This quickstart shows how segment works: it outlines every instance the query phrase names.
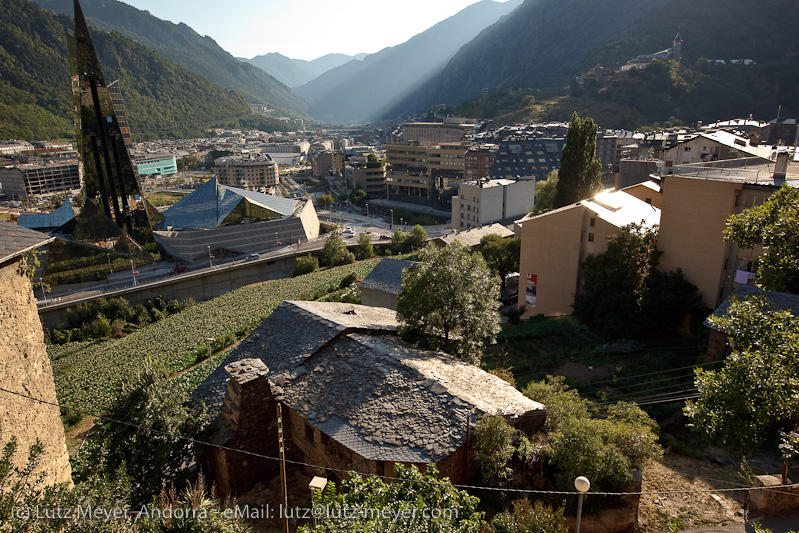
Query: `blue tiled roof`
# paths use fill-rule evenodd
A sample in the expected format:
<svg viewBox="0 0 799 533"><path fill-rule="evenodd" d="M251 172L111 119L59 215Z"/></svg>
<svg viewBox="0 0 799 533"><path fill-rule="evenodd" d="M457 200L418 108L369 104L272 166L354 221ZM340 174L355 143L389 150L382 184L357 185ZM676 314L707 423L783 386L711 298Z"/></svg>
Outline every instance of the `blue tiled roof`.
<svg viewBox="0 0 799 533"><path fill-rule="evenodd" d="M69 197L64 202L60 207L49 213L35 214L20 214L18 221L18 225L29 229L56 228L60 227L75 218L74 212Z"/></svg>

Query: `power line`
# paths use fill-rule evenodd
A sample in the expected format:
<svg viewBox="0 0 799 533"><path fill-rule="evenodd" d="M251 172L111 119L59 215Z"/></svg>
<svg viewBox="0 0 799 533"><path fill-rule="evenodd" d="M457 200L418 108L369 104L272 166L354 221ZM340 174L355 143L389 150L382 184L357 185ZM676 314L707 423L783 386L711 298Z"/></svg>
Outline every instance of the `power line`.
<svg viewBox="0 0 799 533"><path fill-rule="evenodd" d="M328 471L348 474L354 474L388 480L439 486L451 486L456 488L499 492L527 494L562 495L572 496L579 494L575 491L552 491L532 489L522 489L491 487L429 481L409 480L391 476L367 473L324 466L286 459L285 463ZM185 441L197 445L201 445L242 454L266 460L279 461L279 458L213 443L170 433L152 428L119 420L73 408L72 410L87 416L92 416L101 420L127 426L142 431L146 431ZM723 492L736 492L771 489L773 487L739 487L726 489L706 490L645 491L633 492L589 492L593 496L656 495L718 493ZM51 402L0 387L0 391L44 404L60 408L59 404ZM788 485L779 485L782 489L788 488L799 487L799 483Z"/></svg>

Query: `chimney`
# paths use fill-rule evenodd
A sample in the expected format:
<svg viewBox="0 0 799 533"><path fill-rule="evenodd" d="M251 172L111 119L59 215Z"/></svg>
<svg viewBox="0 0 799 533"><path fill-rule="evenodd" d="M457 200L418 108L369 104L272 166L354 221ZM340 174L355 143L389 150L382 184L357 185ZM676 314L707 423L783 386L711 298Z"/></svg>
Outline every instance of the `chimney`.
<svg viewBox="0 0 799 533"><path fill-rule="evenodd" d="M789 161L789 153L783 150L778 152L777 155L775 165L773 178L775 182L779 182L784 183L786 179L787 173L787 169Z"/></svg>

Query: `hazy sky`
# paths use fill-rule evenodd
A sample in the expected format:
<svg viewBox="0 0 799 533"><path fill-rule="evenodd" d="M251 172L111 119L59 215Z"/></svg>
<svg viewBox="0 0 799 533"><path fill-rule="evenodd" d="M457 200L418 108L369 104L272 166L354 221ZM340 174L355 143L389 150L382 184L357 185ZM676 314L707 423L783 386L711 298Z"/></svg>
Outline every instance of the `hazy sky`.
<svg viewBox="0 0 799 533"><path fill-rule="evenodd" d="M329 53L342 53L350 55L361 53L374 53L386 47L402 43L478 0L122 0L128 4L149 12L159 18L173 22L184 22L200 34L210 36L223 48L234 56L247 58L272 52L278 52L291 58L311 60Z"/></svg>

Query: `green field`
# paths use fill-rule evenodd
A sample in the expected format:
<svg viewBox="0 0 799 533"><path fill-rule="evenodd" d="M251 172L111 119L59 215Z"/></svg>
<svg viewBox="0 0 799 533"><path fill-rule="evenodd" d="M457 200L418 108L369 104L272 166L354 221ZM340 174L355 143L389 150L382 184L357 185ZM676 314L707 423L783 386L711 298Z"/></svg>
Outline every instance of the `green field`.
<svg viewBox="0 0 799 533"><path fill-rule="evenodd" d="M70 343L61 346L49 345L48 351L54 370L57 394L60 402L81 411L95 413L102 412L113 398L118 382L132 377L146 358L162 364L173 376L196 363L198 352L207 349L206 337L218 338L227 335L244 336L257 326L283 301L313 299L338 288L342 279L353 273L361 280L375 267L379 258L357 263L323 270L294 278L274 280L238 289L216 298L196 305L118 340L92 342ZM187 393L213 370L213 366L206 362L175 380L178 388ZM213 359L218 362L222 360L218 355Z"/></svg>
<svg viewBox="0 0 799 533"><path fill-rule="evenodd" d="M151 202L155 207L171 206L187 195L187 193L177 192L156 192L154 193L146 194L145 198Z"/></svg>

